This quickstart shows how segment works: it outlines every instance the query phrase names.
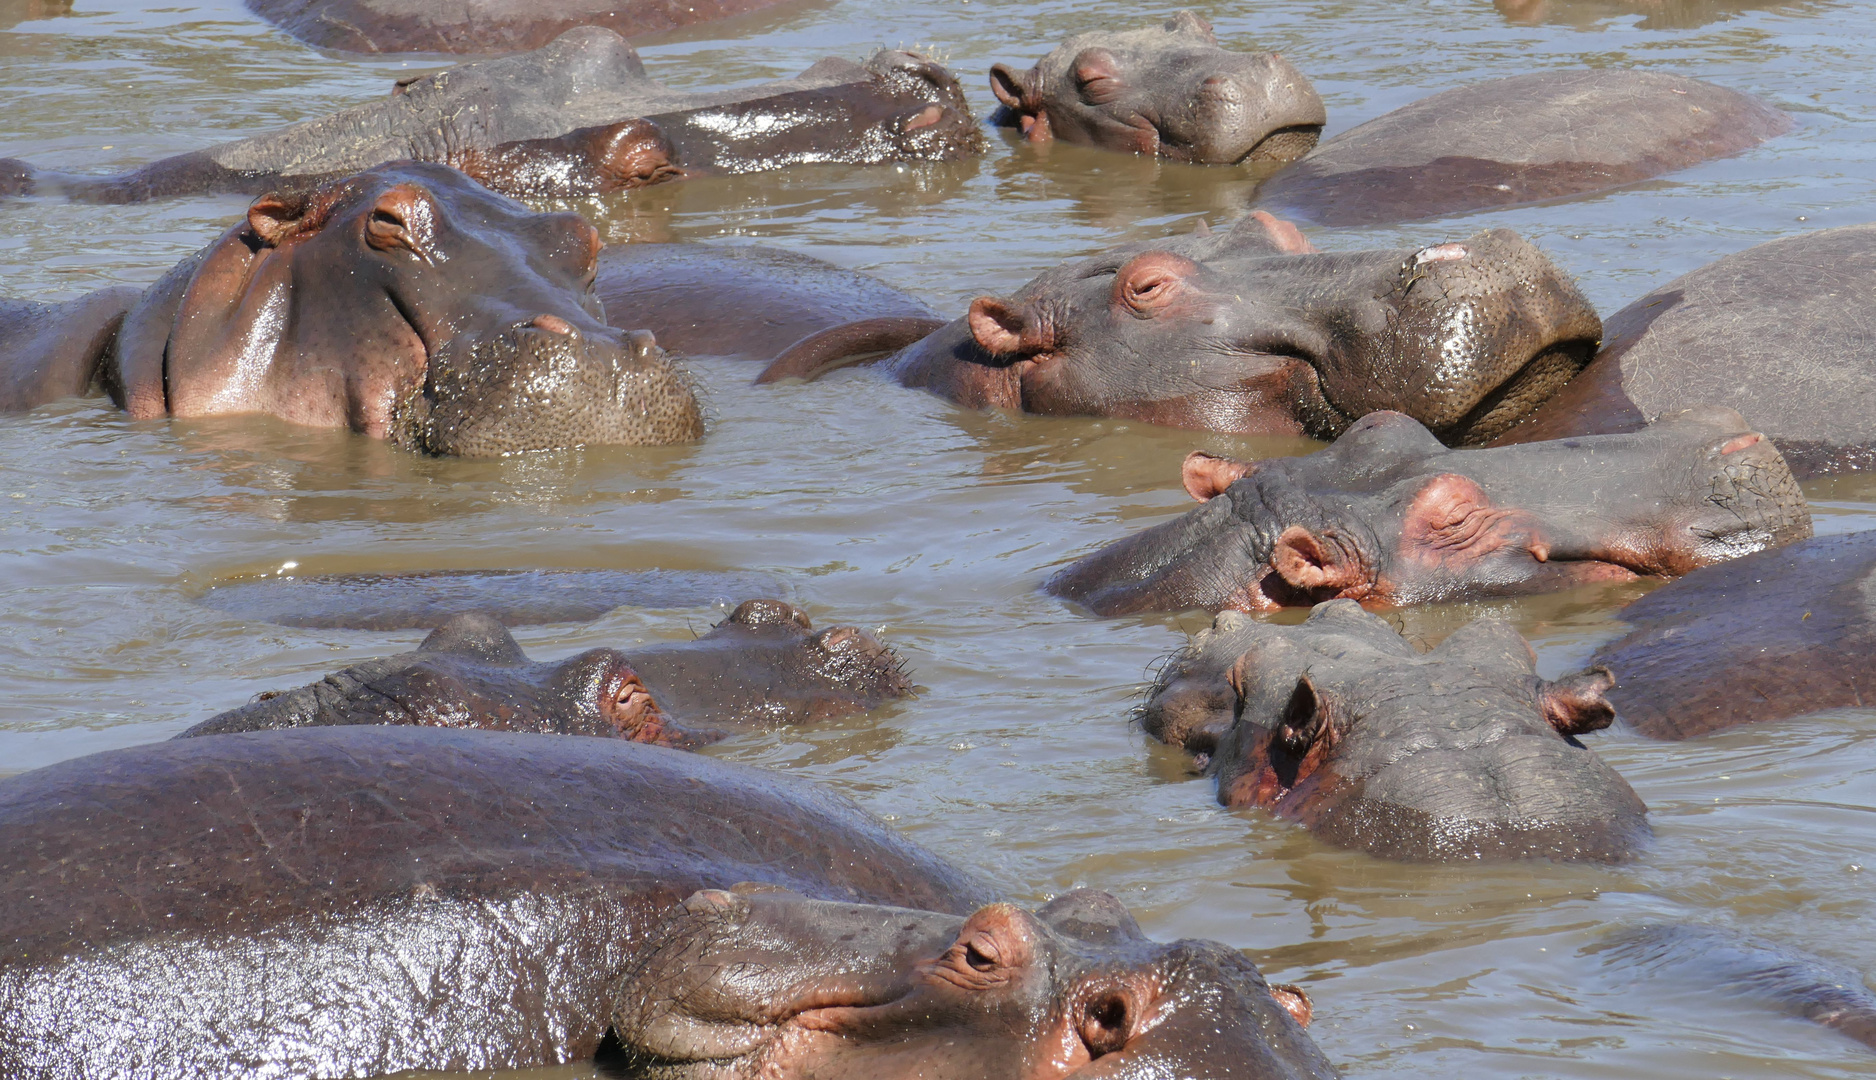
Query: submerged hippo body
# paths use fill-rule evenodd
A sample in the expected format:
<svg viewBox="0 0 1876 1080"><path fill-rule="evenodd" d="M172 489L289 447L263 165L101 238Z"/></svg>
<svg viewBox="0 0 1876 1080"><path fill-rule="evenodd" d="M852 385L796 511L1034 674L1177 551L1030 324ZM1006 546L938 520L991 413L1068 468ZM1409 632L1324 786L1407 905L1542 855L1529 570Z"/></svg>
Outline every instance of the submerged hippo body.
<svg viewBox="0 0 1876 1080"><path fill-rule="evenodd" d="M628 38L740 15L770 7L783 0L556 0L545 4L531 0L466 0L442 5L429 0L245 0L249 10L293 36L317 47L368 53L506 53L538 48L574 26L599 26Z"/></svg>
<svg viewBox="0 0 1876 1080"><path fill-rule="evenodd" d="M991 70L991 85L1002 106L991 122L1017 128L1031 142L1058 140L1202 164L1288 163L1313 148L1327 117L1323 103L1306 77L1276 53L1237 53L1220 48L1210 25L1192 11L1181 11L1160 25L1121 32L1086 33L1068 39L1024 74L998 63Z"/></svg>
<svg viewBox="0 0 1876 1080"><path fill-rule="evenodd" d="M1192 429L1334 438L1360 417L1379 409L1403 410L1452 443L1482 442L1500 432L1571 377L1591 356L1602 327L1589 304L1551 260L1511 231L1495 230L1414 251L1318 252L1290 225L1258 213L1225 230L1120 246L1048 271L1008 298L979 297L966 315L881 362L894 379L971 406L1008 408L1043 414L1115 416ZM761 379L814 374L838 363L839 348L821 349L811 337L778 358Z"/></svg>
<svg viewBox="0 0 1876 1080"><path fill-rule="evenodd" d="M1238 951L1207 942L1151 943L1105 893L1073 892L1034 913L992 902L990 890L823 788L757 770L615 740L483 732L348 727L226 735L111 751L0 780L0 1073L10 1076L117 1078L380 1075L408 1070L491 1070L555 1064L606 1052L643 1074L678 1080L739 1077L1240 1078L1278 1080L1335 1075L1298 1025Z"/></svg>
<svg viewBox="0 0 1876 1080"><path fill-rule="evenodd" d="M1775 447L1729 409L1681 413L1638 432L1501 448L1450 450L1423 427L1398 413L1372 413L1331 446L1314 454L1246 463L1194 452L1183 465L1185 489L1204 505L1083 557L1049 579L1046 589L1103 615L1186 609L1259 611L1342 598L1392 605L1536 593L1645 575L1666 577L1811 535L1809 507Z"/></svg>
<svg viewBox="0 0 1876 1080"><path fill-rule="evenodd" d="M1859 225L1815 232L1761 244L1684 275L1629 305L1607 320L1605 342L1595 361L1565 388L1502 438L1508 442L1637 429L1651 417L1703 401L1745 410L1779 446L1800 477L1876 466L1876 225Z"/></svg>
<svg viewBox="0 0 1876 1080"><path fill-rule="evenodd" d="M66 377L37 379L48 390L97 382L135 419L265 413L312 427L344 427L429 453L478 457L585 444L661 444L693 440L702 434L701 413L687 377L645 333L624 334L606 325L591 283L600 243L595 229L576 213L536 214L444 166L404 163L377 168L305 193L264 196L222 237L142 293L101 355L75 348L56 359ZM40 402L15 399L15 409Z"/></svg>
<svg viewBox="0 0 1876 1080"><path fill-rule="evenodd" d="M601 254L597 287L609 320L615 327L650 330L664 347L692 356L726 356L768 362L799 340L834 327L865 321L875 328L911 328L922 333L943 321L921 301L870 276L800 253L770 246L636 243L608 246Z"/></svg>
<svg viewBox="0 0 1876 1080"><path fill-rule="evenodd" d="M1622 720L1650 738L1683 739L1756 722L1778 720L1831 708L1876 706L1876 675L1869 666L1876 649L1876 530L1811 539L1697 571L1626 606L1618 615L1637 629L1598 651L1594 662L1609 667L1618 681L1610 695Z"/></svg>
<svg viewBox="0 0 1876 1080"><path fill-rule="evenodd" d="M1259 204L1272 212L1326 226L1367 225L1438 217L1605 191L1745 150L1792 129L1790 117L1750 96L1683 76L1619 69L1536 73L1483 82L1438 93L1331 138L1304 159L1270 180L1259 192Z"/></svg>
<svg viewBox="0 0 1876 1080"><path fill-rule="evenodd" d="M607 29L576 28L532 53L463 65L408 83L395 95L254 137L163 160L119 176L94 177L36 172L20 161L0 160L0 192L58 194L90 201L125 202L206 191L256 193L284 186L306 186L399 159L447 164L506 194L537 197L588 195L639 187L687 174L752 172L811 162L867 164L901 160L942 160L979 152L983 141L953 75L916 54L883 50L862 64L826 59L795 78L728 91L676 92L649 78L631 45Z"/></svg>
<svg viewBox="0 0 1876 1080"><path fill-rule="evenodd" d="M1299 626L1277 626L1227 611L1164 668L1140 715L1147 733L1204 757L1226 807L1257 806L1302 823L1327 841L1390 858L1425 860L1544 857L1625 862L1650 835L1642 804L1630 786L1574 737L1607 726L1615 714L1603 695L1611 680L1599 669L1551 682L1537 678L1532 650L1507 623L1478 619L1421 656L1389 624L1347 600L1319 605Z"/></svg>
<svg viewBox="0 0 1876 1080"><path fill-rule="evenodd" d="M500 622L483 614L456 615L443 623L413 651L358 664L297 690L270 694L190 728L181 737L314 725L393 724L610 736L684 748L722 737L717 725L796 723L865 711L912 692L901 663L892 651L855 627L841 626L815 633L805 612L777 600L750 600L697 640L634 648L630 653L601 647L552 663L532 663Z"/></svg>

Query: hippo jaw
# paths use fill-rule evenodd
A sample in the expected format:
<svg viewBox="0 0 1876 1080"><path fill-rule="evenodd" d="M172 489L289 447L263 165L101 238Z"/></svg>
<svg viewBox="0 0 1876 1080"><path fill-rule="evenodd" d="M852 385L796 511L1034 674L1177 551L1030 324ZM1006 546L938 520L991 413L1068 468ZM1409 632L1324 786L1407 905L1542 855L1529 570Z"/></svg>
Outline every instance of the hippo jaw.
<svg viewBox="0 0 1876 1080"><path fill-rule="evenodd" d="M1552 682L1536 678L1530 648L1510 626L1493 619L1475 620L1420 658L1380 620L1345 601L1318 606L1293 638L1271 628L1241 624L1236 637L1217 644L1244 648L1225 675L1237 697L1235 718L1208 762L1222 806L1255 806L1301 822L1332 843L1391 858L1413 861L1529 857L1626 862L1649 834L1643 806L1629 785L1575 738L1610 725L1615 712L1604 695L1615 681L1604 668Z"/></svg>
<svg viewBox="0 0 1876 1080"><path fill-rule="evenodd" d="M1274 1078L1333 1076L1290 1012L1307 1016L1306 998L1291 990L1276 998L1252 966L1231 950L1204 942L1148 943L1111 896L1073 893L1033 914L1007 904L991 904L965 919L928 912L812 901L770 886L694 893L672 920L662 943L621 985L613 1010L613 1034L634 1074L666 1080L999 1080L1253 1076ZM1060 931L1046 921L1054 910Z"/></svg>
<svg viewBox="0 0 1876 1080"><path fill-rule="evenodd" d="M1306 77L1276 53L1235 53L1219 47L1210 25L1192 11L1181 11L1160 26L1115 33L1086 33L1069 39L1024 74L998 63L992 67L991 87L1003 106L993 123L1019 127L1024 138L1035 143L1053 139L1201 164L1288 163L1314 148L1327 117L1324 106Z"/></svg>
<svg viewBox="0 0 1876 1080"><path fill-rule="evenodd" d="M433 455L479 458L591 445L661 445L693 441L703 434L702 413L690 375L661 350L646 330L624 334L597 327L584 333L558 316L544 315L492 337L452 340L430 358L423 386L408 395L396 413L392 437L401 444Z"/></svg>

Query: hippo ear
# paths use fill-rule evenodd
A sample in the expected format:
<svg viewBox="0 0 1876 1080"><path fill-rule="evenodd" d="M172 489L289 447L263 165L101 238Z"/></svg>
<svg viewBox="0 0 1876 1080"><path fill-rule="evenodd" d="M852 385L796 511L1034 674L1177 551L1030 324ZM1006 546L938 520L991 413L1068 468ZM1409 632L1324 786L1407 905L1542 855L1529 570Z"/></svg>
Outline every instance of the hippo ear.
<svg viewBox="0 0 1876 1080"><path fill-rule="evenodd" d="M1277 254L1311 254L1319 252L1294 223L1276 217L1266 211L1258 210L1242 218L1234 225L1234 229L1242 230L1250 237L1275 249Z"/></svg>
<svg viewBox="0 0 1876 1080"><path fill-rule="evenodd" d="M995 356L1026 356L1045 351L1052 345L1045 326L1038 320L1030 318L1018 303L983 295L972 301L967 316L967 322L973 338L982 349Z"/></svg>
<svg viewBox="0 0 1876 1080"><path fill-rule="evenodd" d="M1301 988L1291 984L1269 984L1268 988L1272 997L1280 1007L1294 1019L1300 1027L1307 1028L1313 1016L1313 1004L1307 995Z"/></svg>
<svg viewBox="0 0 1876 1080"><path fill-rule="evenodd" d="M1119 62L1109 50L1097 47L1083 50L1071 63L1070 71L1082 101L1091 105L1102 105L1116 100L1125 89L1125 81L1121 74Z"/></svg>
<svg viewBox="0 0 1876 1080"><path fill-rule="evenodd" d="M1016 112L1032 111L1024 105L1028 95L1028 74L1020 74L1006 64L997 63L992 66L990 73L990 83L993 93L1002 105Z"/></svg>
<svg viewBox="0 0 1876 1080"><path fill-rule="evenodd" d="M1254 471L1257 464L1232 459L1196 450L1188 454L1182 464L1182 480L1184 488L1193 499L1204 502L1224 492L1233 483Z"/></svg>
<svg viewBox="0 0 1876 1080"><path fill-rule="evenodd" d="M1567 676L1557 681L1537 680L1536 697L1541 711L1553 728L1566 737L1579 735L1609 727L1616 711L1605 695L1616 683L1612 673L1607 667L1597 666L1586 671Z"/></svg>
<svg viewBox="0 0 1876 1080"><path fill-rule="evenodd" d="M266 246L276 247L292 232L301 219L306 208L306 200L271 192L256 199L248 209L247 218L250 230Z"/></svg>
<svg viewBox="0 0 1876 1080"><path fill-rule="evenodd" d="M1290 526L1276 539L1270 563L1280 577L1294 588L1308 592L1326 590L1338 593L1364 583L1365 579L1360 565L1328 536L1320 535L1300 526Z"/></svg>
<svg viewBox="0 0 1876 1080"><path fill-rule="evenodd" d="M1200 15L1190 9L1184 9L1177 12L1164 23L1165 29L1174 33L1199 37L1208 42L1215 43L1216 39L1212 25Z"/></svg>

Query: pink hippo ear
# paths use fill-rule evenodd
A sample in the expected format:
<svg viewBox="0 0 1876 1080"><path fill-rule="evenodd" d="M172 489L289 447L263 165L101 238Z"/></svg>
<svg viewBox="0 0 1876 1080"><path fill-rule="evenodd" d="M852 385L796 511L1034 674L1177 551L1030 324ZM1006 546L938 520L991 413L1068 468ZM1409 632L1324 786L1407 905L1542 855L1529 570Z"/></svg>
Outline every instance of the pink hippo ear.
<svg viewBox="0 0 1876 1080"><path fill-rule="evenodd" d="M1224 492L1233 483L1254 471L1257 465L1196 450L1188 454L1182 464L1182 480L1184 488L1194 500L1204 502Z"/></svg>
<svg viewBox="0 0 1876 1080"><path fill-rule="evenodd" d="M1082 101L1092 106L1113 102L1124 92L1126 85L1117 60L1112 53L1103 48L1096 47L1084 50L1075 57L1071 67L1071 73Z"/></svg>
<svg viewBox="0 0 1876 1080"><path fill-rule="evenodd" d="M1026 356L1047 351L1054 342L1042 320L1030 316L1019 303L989 296L981 296L972 301L967 316L967 323L973 338L980 347L995 356Z"/></svg>
<svg viewBox="0 0 1876 1080"><path fill-rule="evenodd" d="M1538 680L1536 694L1539 707L1545 718L1558 733L1565 736L1573 736L1607 728L1615 717L1615 708L1604 695L1616 682L1608 667L1598 666L1554 681Z"/></svg>
<svg viewBox="0 0 1876 1080"><path fill-rule="evenodd" d="M1126 308L1137 317L1149 319L1171 304L1183 293L1188 280L1200 267L1190 259L1167 251L1148 251L1131 259L1117 271L1112 294L1113 303Z"/></svg>
<svg viewBox="0 0 1876 1080"><path fill-rule="evenodd" d="M1019 73L1014 69L1003 63L997 63L992 66L990 73L990 84L994 95L1000 103L1012 110L1020 112L1026 111L1025 101L1027 96L1027 75Z"/></svg>
<svg viewBox="0 0 1876 1080"><path fill-rule="evenodd" d="M306 200L271 192L258 198L248 208L247 217L249 228L265 246L276 247L295 230L306 210Z"/></svg>
<svg viewBox="0 0 1876 1080"><path fill-rule="evenodd" d="M1052 140L1053 136L1048 114L1043 110L1036 88L1038 73L1034 69L1020 74L1005 64L993 64L990 75L991 89L998 100L1014 114L1023 137L1030 142L1040 143Z"/></svg>
<svg viewBox="0 0 1876 1080"><path fill-rule="evenodd" d="M1307 1028L1313 1016L1313 1004L1307 995L1301 988L1291 984L1269 984L1268 988L1272 997L1280 1007L1294 1019L1300 1027Z"/></svg>
<svg viewBox="0 0 1876 1080"><path fill-rule="evenodd" d="M1311 594L1331 593L1339 595L1368 582L1358 562L1328 537L1320 536L1301 526L1289 526L1277 539L1271 557L1272 567L1281 578L1293 588Z"/></svg>
<svg viewBox="0 0 1876 1080"><path fill-rule="evenodd" d="M1266 238L1282 254L1311 254L1319 252L1293 223L1277 218L1265 211L1258 210L1249 215L1248 221L1261 228Z"/></svg>

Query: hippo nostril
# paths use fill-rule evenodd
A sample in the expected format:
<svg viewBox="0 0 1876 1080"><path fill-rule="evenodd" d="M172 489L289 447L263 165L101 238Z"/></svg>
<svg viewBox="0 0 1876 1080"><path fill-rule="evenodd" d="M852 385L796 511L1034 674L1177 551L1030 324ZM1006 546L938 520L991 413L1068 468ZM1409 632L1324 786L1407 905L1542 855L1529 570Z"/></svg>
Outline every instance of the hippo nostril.
<svg viewBox="0 0 1876 1080"><path fill-rule="evenodd" d="M1226 76L1213 76L1201 81L1198 91L1201 96L1221 103L1233 105L1241 104L1244 98L1243 89L1236 80Z"/></svg>
<svg viewBox="0 0 1876 1080"><path fill-rule="evenodd" d="M937 124L943 116L942 108L934 104L926 107L906 120L903 126L903 131L910 132Z"/></svg>
<svg viewBox="0 0 1876 1080"><path fill-rule="evenodd" d="M1721 456L1730 455L1759 444L1764 438L1762 434L1754 432L1736 436L1728 441L1720 447L1719 452Z"/></svg>
<svg viewBox="0 0 1876 1080"><path fill-rule="evenodd" d="M857 628L848 626L830 628L818 636L817 643L820 648L830 652L847 644L857 639L859 635Z"/></svg>
<svg viewBox="0 0 1876 1080"><path fill-rule="evenodd" d="M634 358L642 363L655 358L661 351L652 332L647 330L634 330L626 333L626 341Z"/></svg>
<svg viewBox="0 0 1876 1080"><path fill-rule="evenodd" d="M578 335L576 328L562 318L551 314L540 314L530 321L530 325L537 329L557 335L576 339Z"/></svg>
<svg viewBox="0 0 1876 1080"><path fill-rule="evenodd" d="M1128 1001L1121 993L1111 993L1102 996L1089 1003L1084 1013L1080 1032L1092 1058L1116 1052L1124 1048L1129 1034L1130 1010Z"/></svg>
<svg viewBox="0 0 1876 1080"><path fill-rule="evenodd" d="M1448 243L1420 249L1412 258L1415 266L1436 262L1453 261L1466 258L1469 253L1466 247L1459 243Z"/></svg>

